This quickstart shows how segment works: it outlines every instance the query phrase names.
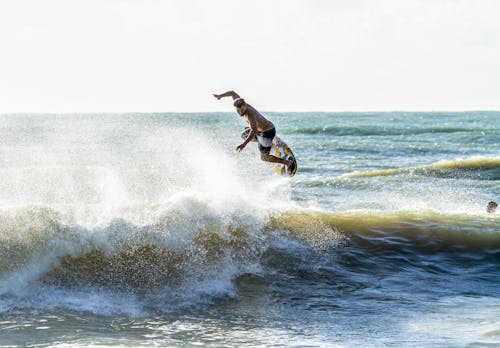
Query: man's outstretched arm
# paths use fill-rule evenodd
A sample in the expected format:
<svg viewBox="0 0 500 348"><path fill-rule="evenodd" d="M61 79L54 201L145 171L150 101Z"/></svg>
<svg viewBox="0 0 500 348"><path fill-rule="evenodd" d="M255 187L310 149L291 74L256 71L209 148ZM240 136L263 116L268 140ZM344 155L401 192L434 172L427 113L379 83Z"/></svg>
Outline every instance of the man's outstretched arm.
<svg viewBox="0 0 500 348"><path fill-rule="evenodd" d="M232 91L229 91L222 94L216 95L218 94L213 94L215 98L217 98L219 100L224 97L232 96L233 100L239 99L240 97L236 92Z"/></svg>

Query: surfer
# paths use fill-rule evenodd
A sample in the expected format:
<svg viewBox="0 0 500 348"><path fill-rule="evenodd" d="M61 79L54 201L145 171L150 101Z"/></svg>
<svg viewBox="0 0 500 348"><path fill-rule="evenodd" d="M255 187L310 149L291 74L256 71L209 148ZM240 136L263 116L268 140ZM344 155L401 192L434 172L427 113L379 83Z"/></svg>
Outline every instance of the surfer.
<svg viewBox="0 0 500 348"><path fill-rule="evenodd" d="M243 117L250 127L250 131L245 141L236 147L236 151L241 152L246 146L246 145L256 137L258 142L258 146L262 160L268 162L284 164L288 174L291 170L291 166L293 162L271 155L270 152L273 140L276 134L276 131L273 123L268 120L259 112L253 107L245 102L246 101L233 91L229 91L222 94L212 94L219 100L224 97L232 97L238 114Z"/></svg>
<svg viewBox="0 0 500 348"><path fill-rule="evenodd" d="M498 204L494 201L490 201L487 206L487 212L490 213L495 213L498 206Z"/></svg>

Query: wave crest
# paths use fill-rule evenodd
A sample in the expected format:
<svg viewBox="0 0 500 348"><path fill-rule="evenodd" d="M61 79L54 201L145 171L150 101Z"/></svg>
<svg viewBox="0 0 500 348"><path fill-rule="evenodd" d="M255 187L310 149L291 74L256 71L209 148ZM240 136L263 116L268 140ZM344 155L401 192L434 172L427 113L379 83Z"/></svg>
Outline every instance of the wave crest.
<svg viewBox="0 0 500 348"><path fill-rule="evenodd" d="M226 221L226 217L206 216L200 219L199 215L173 217L167 214L154 223L141 226L119 219L114 220L106 226L91 229L69 224L52 208L31 208L16 214L0 216L1 226L1 241L4 247L0 251L0 285L5 290L27 285L34 281L67 287L98 286L129 290L142 290L168 286L177 286L183 282L210 277L216 273L223 274L230 279L255 261L261 250L260 238L254 234L255 229L236 215Z"/></svg>

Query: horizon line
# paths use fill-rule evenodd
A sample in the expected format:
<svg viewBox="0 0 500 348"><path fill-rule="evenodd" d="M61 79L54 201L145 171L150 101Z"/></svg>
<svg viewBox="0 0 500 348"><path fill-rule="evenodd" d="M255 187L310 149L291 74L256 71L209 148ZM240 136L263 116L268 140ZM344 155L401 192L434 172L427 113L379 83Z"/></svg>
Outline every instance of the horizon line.
<svg viewBox="0 0 500 348"><path fill-rule="evenodd" d="M453 112L457 113L474 112L500 112L500 109L413 109L381 109L377 110L373 110L296 110L292 111L288 110L263 110L262 113L385 113L409 112L420 113L431 112L440 113ZM217 110L215 111L35 111L14 111L0 112L0 115L36 115L47 114L51 115L92 114L175 114L217 113L233 113L233 110Z"/></svg>

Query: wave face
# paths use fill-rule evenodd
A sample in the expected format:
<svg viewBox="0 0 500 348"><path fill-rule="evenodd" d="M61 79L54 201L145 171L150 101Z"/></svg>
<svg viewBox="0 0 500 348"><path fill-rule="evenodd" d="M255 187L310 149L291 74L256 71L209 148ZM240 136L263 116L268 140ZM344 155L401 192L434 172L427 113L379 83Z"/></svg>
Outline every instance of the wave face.
<svg viewBox="0 0 500 348"><path fill-rule="evenodd" d="M366 239L366 242L381 246L386 243L392 244L391 239L398 240L396 244L404 242L410 247L423 251L428 244L432 250L438 245L441 249L462 249L479 250L484 248L494 250L500 248L500 236L498 229L499 218L494 218L478 216L446 215L430 211L416 213L410 212L388 213L362 212L337 213L315 212L291 212L273 218L270 225L275 229L284 230L307 241L319 237L314 233L316 226L322 226L320 233L326 243L332 240L331 234L324 232L329 229L335 232L336 237L355 239Z"/></svg>
<svg viewBox="0 0 500 348"><path fill-rule="evenodd" d="M293 179L276 176L271 167L259 161L257 149L251 144L241 153L234 152L243 126L233 114L193 114L35 115L3 115L0 124L0 173L0 345L17 345L20 339L27 345L56 346L114 345L118 344L174 346L191 342L210 345L265 346L271 340L280 345L361 346L369 336L374 347L400 342L431 344L498 343L500 240L500 214L486 212L486 204L500 195L498 117L489 113L467 114L271 114L280 135L291 146L299 161L299 171ZM438 334L426 324L441 328ZM454 317L453 326L443 325Z"/></svg>

